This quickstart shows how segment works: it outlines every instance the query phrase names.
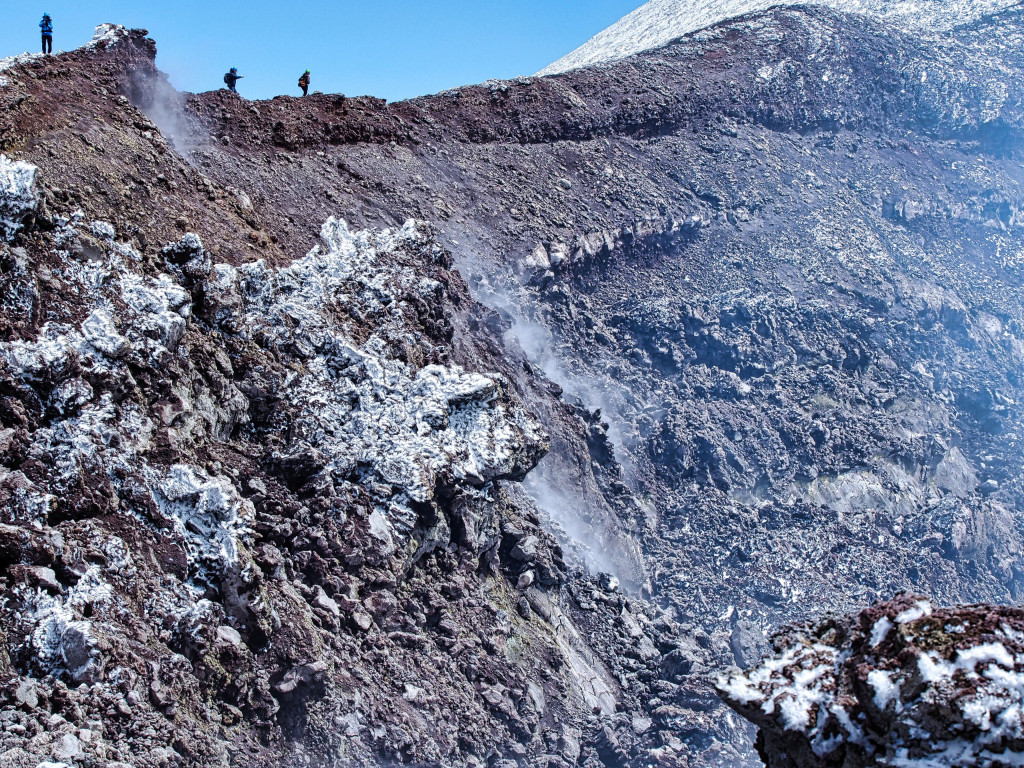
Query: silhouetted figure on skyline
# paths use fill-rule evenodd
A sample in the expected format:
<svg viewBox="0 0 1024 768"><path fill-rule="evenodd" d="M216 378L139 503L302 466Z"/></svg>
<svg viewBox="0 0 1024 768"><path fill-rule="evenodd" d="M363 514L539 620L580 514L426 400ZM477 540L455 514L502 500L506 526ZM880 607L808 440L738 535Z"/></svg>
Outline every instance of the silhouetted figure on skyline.
<svg viewBox="0 0 1024 768"><path fill-rule="evenodd" d="M224 75L224 81L230 91L237 93L236 88L236 84L237 80L242 79L244 76L237 74L237 68L232 67L229 72Z"/></svg>
<svg viewBox="0 0 1024 768"><path fill-rule="evenodd" d="M52 53L52 35L53 31L52 20L48 13L44 13L42 19L39 25L41 29L42 37L42 50L43 54L48 54Z"/></svg>

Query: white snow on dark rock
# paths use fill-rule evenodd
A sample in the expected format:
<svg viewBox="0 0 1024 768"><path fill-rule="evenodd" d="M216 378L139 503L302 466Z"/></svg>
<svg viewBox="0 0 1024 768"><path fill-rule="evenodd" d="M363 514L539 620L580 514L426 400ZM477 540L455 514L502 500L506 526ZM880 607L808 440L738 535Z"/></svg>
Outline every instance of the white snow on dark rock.
<svg viewBox="0 0 1024 768"><path fill-rule="evenodd" d="M721 678L718 691L730 705L761 728L762 753L770 766L899 766L903 768L952 768L956 766L1020 765L1024 756L1019 747L1024 727L1024 611L983 605L937 610L928 599L903 595L845 618L827 618L815 624L790 628L775 636L774 651L752 669Z"/></svg>
<svg viewBox="0 0 1024 768"><path fill-rule="evenodd" d="M0 155L0 238L9 241L21 227L23 218L34 209L37 201L33 190L36 168L30 164L20 161L12 161L4 155Z"/></svg>
<svg viewBox="0 0 1024 768"><path fill-rule="evenodd" d="M779 5L794 5L798 3L780 3L775 0L651 0L567 55L540 71L537 75L552 75L582 67L616 60L665 45L680 37L742 15L766 10ZM840 11L867 15L909 27L934 30L947 30L985 15L998 12L1013 5L1011 0L856 0L825 0L813 4L834 8Z"/></svg>

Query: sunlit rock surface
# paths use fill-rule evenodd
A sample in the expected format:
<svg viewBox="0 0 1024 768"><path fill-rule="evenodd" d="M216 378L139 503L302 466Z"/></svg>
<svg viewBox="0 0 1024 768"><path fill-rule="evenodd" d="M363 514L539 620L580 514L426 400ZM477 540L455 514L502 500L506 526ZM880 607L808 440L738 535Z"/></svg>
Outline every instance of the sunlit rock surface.
<svg viewBox="0 0 1024 768"><path fill-rule="evenodd" d="M6 329L0 344L0 499L0 568L3 573L0 764L17 768L48 764L227 765L242 759L261 765L385 764L397 760L456 766L484 764L482 757L501 749L531 762L577 756L625 712L642 712L639 693L624 686L625 660L636 657L651 676L678 633L670 617L570 567L518 483L548 450L548 437L502 373L470 371L450 359L458 311L477 311L429 225L413 221L398 229L354 232L334 217L322 225L320 244L287 265L217 263L194 232L149 252L81 211L28 217L46 193L38 167L0 156L8 238L0 245Z"/></svg>

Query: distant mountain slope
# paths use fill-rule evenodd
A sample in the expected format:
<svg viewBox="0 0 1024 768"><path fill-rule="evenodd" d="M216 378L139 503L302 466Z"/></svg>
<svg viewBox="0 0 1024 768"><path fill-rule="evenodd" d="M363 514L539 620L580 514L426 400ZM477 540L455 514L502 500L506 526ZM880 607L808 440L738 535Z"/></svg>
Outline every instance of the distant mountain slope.
<svg viewBox="0 0 1024 768"><path fill-rule="evenodd" d="M799 4L774 0L651 0L567 55L540 71L537 75L551 75L594 64L616 60L664 45L687 34L745 14L765 10L775 6ZM911 27L938 30L946 30L986 15L995 13L1018 4L1009 0L824 0L815 4L889 20Z"/></svg>

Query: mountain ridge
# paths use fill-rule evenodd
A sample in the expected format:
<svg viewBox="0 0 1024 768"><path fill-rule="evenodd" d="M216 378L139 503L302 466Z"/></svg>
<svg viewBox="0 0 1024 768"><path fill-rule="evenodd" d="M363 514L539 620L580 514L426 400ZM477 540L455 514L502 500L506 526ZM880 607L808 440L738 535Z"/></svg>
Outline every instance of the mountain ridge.
<svg viewBox="0 0 1024 768"><path fill-rule="evenodd" d="M775 7L817 5L897 24L910 30L947 32L955 27L1007 10L1019 4L1016 0L974 0L953 3L933 0L924 3L914 0L832 0L816 3L780 3L776 0L651 0L602 31L578 48L539 71L539 76L559 74L576 68L610 62L666 45L683 37L736 18L764 11Z"/></svg>

